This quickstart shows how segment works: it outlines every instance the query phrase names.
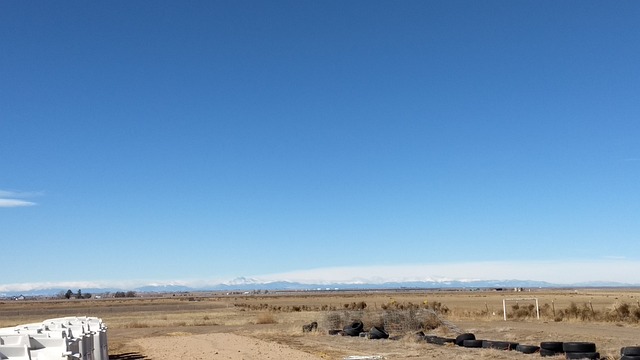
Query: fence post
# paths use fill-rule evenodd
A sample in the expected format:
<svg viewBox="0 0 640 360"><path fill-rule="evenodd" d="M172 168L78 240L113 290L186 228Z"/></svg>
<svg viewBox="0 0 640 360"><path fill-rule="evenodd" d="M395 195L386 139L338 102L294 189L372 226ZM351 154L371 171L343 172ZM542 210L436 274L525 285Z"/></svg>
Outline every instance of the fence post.
<svg viewBox="0 0 640 360"><path fill-rule="evenodd" d="M505 322L507 320L506 309L506 299L503 299L503 316Z"/></svg>

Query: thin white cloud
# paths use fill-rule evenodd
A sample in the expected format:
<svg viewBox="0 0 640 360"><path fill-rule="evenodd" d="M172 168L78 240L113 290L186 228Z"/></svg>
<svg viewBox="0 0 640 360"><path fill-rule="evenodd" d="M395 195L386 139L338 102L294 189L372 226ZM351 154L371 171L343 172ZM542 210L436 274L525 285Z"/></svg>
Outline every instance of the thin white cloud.
<svg viewBox="0 0 640 360"><path fill-rule="evenodd" d="M0 198L0 207L6 208L15 207L23 207L36 205L36 203L28 201L16 199L4 198Z"/></svg>
<svg viewBox="0 0 640 360"><path fill-rule="evenodd" d="M33 206L37 203L29 201L23 199L41 195L40 193L28 192L18 192L12 191L0 190L0 208L7 208L22 207Z"/></svg>
<svg viewBox="0 0 640 360"><path fill-rule="evenodd" d="M265 281L279 281L284 280L297 282L322 284L335 283L372 283L414 281L440 281L503 280L512 279L523 280L544 281L556 284L569 284L601 281L627 283L638 283L636 274L640 272L640 261L606 258L599 260L535 261L503 261L409 265L323 268L257 276L252 277L258 280Z"/></svg>
<svg viewBox="0 0 640 360"><path fill-rule="evenodd" d="M63 281L57 282L54 281L50 282L19 283L9 284L0 284L0 293L5 292L13 292L42 290L55 289L70 289L74 291L78 289L103 289L107 288L130 289L145 285L147 283L140 281Z"/></svg>

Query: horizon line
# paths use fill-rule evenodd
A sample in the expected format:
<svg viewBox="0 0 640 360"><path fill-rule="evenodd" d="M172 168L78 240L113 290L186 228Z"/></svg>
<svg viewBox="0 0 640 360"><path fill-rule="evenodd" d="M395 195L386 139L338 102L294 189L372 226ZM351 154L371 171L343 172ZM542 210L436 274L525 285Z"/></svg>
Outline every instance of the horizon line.
<svg viewBox="0 0 640 360"><path fill-rule="evenodd" d="M204 278L192 280L166 279L158 280L141 279L127 280L55 280L38 282L0 283L0 292L33 291L56 288L80 289L85 288L106 288L133 289L148 286L181 286L193 288L203 288L222 285L231 286L285 282L314 285L333 284L355 285L362 284L372 285L388 283L431 282L513 281L530 282L544 282L556 285L566 285L588 283L603 283L638 284L634 274L640 273L640 261L634 261L616 257L606 257L602 259L554 261L485 261L457 263L362 266L326 267L262 275L245 275L223 278ZM356 276L360 274L376 274L372 276ZM468 274L475 274L471 278Z"/></svg>

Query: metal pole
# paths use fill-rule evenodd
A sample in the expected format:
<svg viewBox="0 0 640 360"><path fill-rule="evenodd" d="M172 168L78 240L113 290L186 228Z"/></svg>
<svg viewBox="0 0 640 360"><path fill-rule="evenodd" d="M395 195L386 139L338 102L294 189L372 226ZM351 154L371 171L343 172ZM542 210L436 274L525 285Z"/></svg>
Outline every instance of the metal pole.
<svg viewBox="0 0 640 360"><path fill-rule="evenodd" d="M536 305L536 309L537 317L538 321L540 318L539 307L538 298L535 299Z"/></svg>

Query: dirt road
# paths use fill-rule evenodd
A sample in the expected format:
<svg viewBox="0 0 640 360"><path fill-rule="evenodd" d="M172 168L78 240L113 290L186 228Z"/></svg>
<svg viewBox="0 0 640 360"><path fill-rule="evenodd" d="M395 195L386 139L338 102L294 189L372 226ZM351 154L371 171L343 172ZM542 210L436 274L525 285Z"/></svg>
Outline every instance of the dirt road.
<svg viewBox="0 0 640 360"><path fill-rule="evenodd" d="M273 342L269 342L244 336L228 333L217 333L193 335L184 333L173 333L168 336L154 337L136 340L145 356L150 359L184 359L203 360L207 359L244 360L284 359L293 360L318 360L322 358Z"/></svg>

